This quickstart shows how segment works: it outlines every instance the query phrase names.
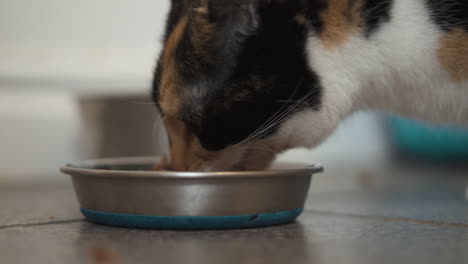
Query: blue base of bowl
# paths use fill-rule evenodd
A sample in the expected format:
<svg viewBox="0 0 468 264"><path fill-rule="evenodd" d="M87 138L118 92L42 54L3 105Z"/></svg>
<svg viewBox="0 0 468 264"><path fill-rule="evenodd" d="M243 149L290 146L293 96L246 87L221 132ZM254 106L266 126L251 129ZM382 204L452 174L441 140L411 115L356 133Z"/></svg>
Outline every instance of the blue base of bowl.
<svg viewBox="0 0 468 264"><path fill-rule="evenodd" d="M160 216L138 215L111 213L95 211L82 208L81 211L88 220L94 223L105 225L130 228L176 230L205 230L236 229L262 227L283 224L291 222L301 214L303 210L302 208L294 210L274 213L248 215L230 216Z"/></svg>

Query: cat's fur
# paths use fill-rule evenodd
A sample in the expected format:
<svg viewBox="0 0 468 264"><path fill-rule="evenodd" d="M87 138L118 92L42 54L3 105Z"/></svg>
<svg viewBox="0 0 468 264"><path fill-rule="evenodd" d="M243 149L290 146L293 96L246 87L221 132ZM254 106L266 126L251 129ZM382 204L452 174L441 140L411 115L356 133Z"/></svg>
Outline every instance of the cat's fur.
<svg viewBox="0 0 468 264"><path fill-rule="evenodd" d="M154 78L154 98L164 118L171 142L170 161L160 166L180 170L209 170L260 169L268 165L277 153L293 147L314 147L330 135L341 121L357 110L382 110L413 118L456 124L468 124L468 0L173 0L168 20L164 46Z"/></svg>

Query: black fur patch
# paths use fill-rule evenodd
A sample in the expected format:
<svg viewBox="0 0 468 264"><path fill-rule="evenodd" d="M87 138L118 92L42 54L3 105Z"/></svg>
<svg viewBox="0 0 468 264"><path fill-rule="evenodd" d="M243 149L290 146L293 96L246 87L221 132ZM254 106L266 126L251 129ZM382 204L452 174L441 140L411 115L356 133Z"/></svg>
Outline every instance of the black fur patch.
<svg viewBox="0 0 468 264"><path fill-rule="evenodd" d="M393 5L393 0L366 0L364 7L363 5L362 13L364 18L365 24L365 37L369 37L377 30L378 30L381 25L386 22L389 22L391 18L391 9ZM414 0L407 0L412 1Z"/></svg>
<svg viewBox="0 0 468 264"><path fill-rule="evenodd" d="M160 65L160 60L158 60L155 72L153 77L152 84L153 89L151 95L153 100L156 104L159 110L159 87L161 75L162 68Z"/></svg>
<svg viewBox="0 0 468 264"><path fill-rule="evenodd" d="M302 11L307 19L309 23L311 28L312 32L318 33L322 32L323 28L323 22L321 18L321 14L328 6L328 0L316 0L312 1L306 0L301 0L300 7L303 11Z"/></svg>
<svg viewBox="0 0 468 264"><path fill-rule="evenodd" d="M445 31L450 31L455 28L462 28L466 31L468 31L468 0L426 0L426 4L430 10L433 20L436 24L440 28Z"/></svg>
<svg viewBox="0 0 468 264"><path fill-rule="evenodd" d="M210 45L200 45L196 43L197 28L190 28L203 19L203 14L195 13L188 10L184 15L189 15L189 22L176 49L175 57L178 76L183 84L182 111L179 116L199 139L203 147L209 150L218 150L243 140L260 127L273 116L279 118L271 126L258 136L262 138L269 136L291 115L305 108L320 109L321 91L318 77L308 67L305 49L308 28L297 23L294 18L302 10L298 1L280 1L258 5L254 11L248 6L243 5L240 11L249 13L218 12L224 14L234 14L235 16L220 20L207 14L206 20L215 25L208 42ZM160 64L155 73L154 92L157 96L159 86L158 76L163 69ZM252 19L252 23L244 23L246 19ZM170 19L168 23L177 23ZM174 27L169 24L168 29ZM211 8L223 8L221 6Z"/></svg>

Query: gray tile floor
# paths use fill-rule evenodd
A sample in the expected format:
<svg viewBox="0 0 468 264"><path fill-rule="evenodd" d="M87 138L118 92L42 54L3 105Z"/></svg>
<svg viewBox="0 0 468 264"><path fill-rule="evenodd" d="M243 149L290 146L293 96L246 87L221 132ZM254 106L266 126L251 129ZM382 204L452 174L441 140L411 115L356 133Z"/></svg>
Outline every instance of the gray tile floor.
<svg viewBox="0 0 468 264"><path fill-rule="evenodd" d="M465 192L468 181L468 169L431 166L422 167L398 165L375 171L368 178L379 177L387 179L384 174L392 174L389 180L376 184L362 183L360 188L322 192L315 190L309 195L306 212L295 222L287 225L258 229L215 231L159 231L137 230L100 226L86 222L79 213L77 204L71 185L55 184L46 184L39 186L0 186L0 263L48 263L208 263L360 263L468 263L468 207ZM326 172L322 177L334 177Z"/></svg>

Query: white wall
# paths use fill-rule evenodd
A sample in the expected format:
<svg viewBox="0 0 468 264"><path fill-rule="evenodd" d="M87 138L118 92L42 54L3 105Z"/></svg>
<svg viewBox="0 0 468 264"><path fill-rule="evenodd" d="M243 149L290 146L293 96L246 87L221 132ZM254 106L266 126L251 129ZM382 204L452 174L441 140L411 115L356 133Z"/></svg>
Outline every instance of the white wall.
<svg viewBox="0 0 468 264"><path fill-rule="evenodd" d="M61 92L21 91L0 91L0 181L13 180L17 181L50 179L55 178L59 175L58 168L67 162L76 159L80 156L78 113L74 103L74 99L69 94Z"/></svg>
<svg viewBox="0 0 468 264"><path fill-rule="evenodd" d="M0 76L38 77L43 78L62 78L66 77L95 78L148 78L152 71L156 54L160 47L159 40L162 33L165 17L168 7L168 0L78 0L0 0Z"/></svg>
<svg viewBox="0 0 468 264"><path fill-rule="evenodd" d="M0 180L28 180L40 178L59 178L58 167L65 162L80 158L79 125L78 110L72 93L110 93L147 92L155 62L156 56L160 49L160 38L162 34L169 0L141 0L137 1L121 0L39 0L0 0Z"/></svg>

